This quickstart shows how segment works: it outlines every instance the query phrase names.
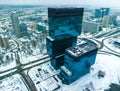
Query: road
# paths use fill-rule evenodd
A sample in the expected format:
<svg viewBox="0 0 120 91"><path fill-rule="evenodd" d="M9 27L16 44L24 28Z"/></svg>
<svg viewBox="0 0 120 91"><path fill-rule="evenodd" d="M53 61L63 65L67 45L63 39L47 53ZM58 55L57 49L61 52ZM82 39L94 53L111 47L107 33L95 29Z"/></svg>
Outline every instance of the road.
<svg viewBox="0 0 120 91"><path fill-rule="evenodd" d="M117 30L113 29L112 31L109 31L95 36L94 38L99 38L104 37L108 37L117 33L120 33L120 29L115 29Z"/></svg>
<svg viewBox="0 0 120 91"><path fill-rule="evenodd" d="M21 74L24 79L28 85L30 87L31 87L31 84L29 83L30 79L31 78L27 77L25 73L24 74L25 71L30 69L41 64L44 64L45 62L49 62L49 60L50 60L48 55L43 55L45 56L40 59L36 60L33 62L32 62L25 64L21 64L20 62L18 59L19 62L17 62L18 64L19 65L14 68L1 72L0 73L1 74L9 72L11 73L9 73L4 75L0 77L0 79L3 79L9 76L16 74L16 73ZM120 32L120 30L116 30L112 31L109 31L109 32L98 35L93 38L90 39L93 40L98 43L100 47L98 48L100 49L104 48L102 47L106 45L104 45L104 40L109 37L114 35ZM120 55L118 55L114 53L100 50L98 51L99 55L100 53L104 54L105 53L114 55L120 57ZM15 39L11 36L10 36L17 44L19 48L19 43L21 46L25 46L24 45L20 43ZM99 40L95 38L101 38L102 37L106 37L101 41L103 42L97 41ZM12 70L13 70L13 71L14 72L10 72ZM15 69L17 70L14 71L14 69ZM33 89L35 88L30 88L32 89Z"/></svg>

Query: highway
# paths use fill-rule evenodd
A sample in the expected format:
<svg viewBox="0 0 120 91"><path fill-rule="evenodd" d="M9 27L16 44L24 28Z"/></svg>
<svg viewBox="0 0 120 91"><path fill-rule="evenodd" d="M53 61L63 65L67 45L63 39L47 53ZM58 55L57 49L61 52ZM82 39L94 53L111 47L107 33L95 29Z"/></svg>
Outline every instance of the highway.
<svg viewBox="0 0 120 91"><path fill-rule="evenodd" d="M111 31L105 32L101 34L96 35L94 38L99 38L104 37L108 37L115 34L120 33L120 29L116 29L118 28L114 29Z"/></svg>
<svg viewBox="0 0 120 91"><path fill-rule="evenodd" d="M30 87L31 87L30 79L27 75L26 73L25 75L25 71L27 71L32 68L39 65L43 64L47 62L49 62L50 59L48 55L47 54L42 57L42 58L35 60L34 61L29 63L23 64L20 63L20 61L19 59L17 63L16 61L17 65L17 66L8 70L6 70L2 72L0 72L0 74L7 73L4 75L0 76L0 79L4 79L5 78L13 75L17 73L17 74L21 74L25 81L28 85ZM112 36L113 37L115 35L120 33L120 30L119 30L115 29L117 30L107 32L96 36L92 38L89 39L92 40L96 42L99 46L99 49L98 54L110 54L120 57L120 55L116 53L113 53L114 51L115 50L111 50L112 49L108 48L107 47L104 43L104 40L111 37ZM17 42L19 41L17 40L8 34L16 43L17 44L17 48L19 48L20 45L24 47L26 50L26 48L21 42ZM106 48L112 51L113 51L113 52L111 52L100 50L104 47L106 47ZM100 38L103 37L105 38L101 41L97 40ZM34 91L36 91L34 87L33 85L33 88L31 88L29 89L34 89ZM28 48L27 51L29 51Z"/></svg>

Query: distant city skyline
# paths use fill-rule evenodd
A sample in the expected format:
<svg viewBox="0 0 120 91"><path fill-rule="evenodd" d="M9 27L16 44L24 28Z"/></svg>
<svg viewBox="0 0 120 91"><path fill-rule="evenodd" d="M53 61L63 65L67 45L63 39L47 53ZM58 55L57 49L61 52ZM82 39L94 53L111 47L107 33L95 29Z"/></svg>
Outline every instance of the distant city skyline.
<svg viewBox="0 0 120 91"><path fill-rule="evenodd" d="M116 7L120 7L119 3L120 5L120 0L0 0L0 4L6 4L10 5L8 4L13 5L49 5L47 4L54 5L92 5L105 6Z"/></svg>

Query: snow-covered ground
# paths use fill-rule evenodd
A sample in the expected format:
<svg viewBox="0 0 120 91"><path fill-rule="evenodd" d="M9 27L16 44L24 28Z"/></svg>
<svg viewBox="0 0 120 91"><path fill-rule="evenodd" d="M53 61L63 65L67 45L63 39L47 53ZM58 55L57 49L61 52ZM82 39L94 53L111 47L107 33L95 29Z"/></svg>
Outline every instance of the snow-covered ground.
<svg viewBox="0 0 120 91"><path fill-rule="evenodd" d="M0 72L3 71L16 67L16 65L15 54L11 52L4 54L0 54L0 57L3 59L0 59Z"/></svg>
<svg viewBox="0 0 120 91"><path fill-rule="evenodd" d="M87 88L91 90L92 91L103 91L108 88L110 87L108 86L112 83L115 83L120 84L119 82L120 76L120 58L117 57L112 55L98 54L96 60L95 64L91 67L91 69L90 73L84 76L75 82L77 84L72 83L75 85L69 87L69 91L78 91L79 88L79 91L84 91L82 90ZM104 72L104 77L99 77L98 74L99 76L99 71ZM64 91L67 91L67 87L66 90Z"/></svg>
<svg viewBox="0 0 120 91"><path fill-rule="evenodd" d="M15 53L12 51L17 48L17 44L11 39L7 40L9 41L9 48L6 48L2 46L2 48L0 44L0 72L5 71L12 68L16 67L16 60ZM1 40L0 39L0 41L1 41ZM0 75L1 75L1 74L0 73Z"/></svg>
<svg viewBox="0 0 120 91"><path fill-rule="evenodd" d="M111 38L104 40L104 42L105 46L114 51L111 52L113 52L120 53L120 46L117 46L113 43L116 41L118 41L120 44L120 38Z"/></svg>
<svg viewBox="0 0 120 91"><path fill-rule="evenodd" d="M18 74L11 76L6 78L2 80L0 80L0 91L29 91L24 82L22 77Z"/></svg>
<svg viewBox="0 0 120 91"><path fill-rule="evenodd" d="M69 85L62 84L60 80L60 79L55 75L59 73L59 71L55 71L55 70L51 68L51 64L50 66L49 63L35 67L31 69L30 68L29 74L28 74L34 83L38 91L43 91L47 90L48 91L52 91L48 88L55 89L57 88L57 91L88 91L84 89L88 89L92 91L103 91L108 88L111 83L115 83L119 84L120 74L120 58L116 56L108 54L97 54L96 62L95 63L91 68L90 73L86 74L85 76L81 77L76 81ZM38 69L42 69L41 73L38 71ZM41 77L41 74L44 76ZM55 79L56 77L57 81ZM52 83L51 84L51 85L48 84ZM47 74L46 72L47 70Z"/></svg>
<svg viewBox="0 0 120 91"><path fill-rule="evenodd" d="M52 91L60 87L61 82L56 75L60 72L55 70L54 70L50 64L49 62L44 64L43 64L35 67L29 70L28 74L34 83L38 91Z"/></svg>
<svg viewBox="0 0 120 91"><path fill-rule="evenodd" d="M36 60L43 56L46 52L47 54L46 47L46 39L44 34L38 35L35 34L34 36L32 35L29 37L25 37L21 38L18 40L19 42L20 47L19 45L20 51L18 53L20 57L20 60L21 64L24 64L35 61Z"/></svg>

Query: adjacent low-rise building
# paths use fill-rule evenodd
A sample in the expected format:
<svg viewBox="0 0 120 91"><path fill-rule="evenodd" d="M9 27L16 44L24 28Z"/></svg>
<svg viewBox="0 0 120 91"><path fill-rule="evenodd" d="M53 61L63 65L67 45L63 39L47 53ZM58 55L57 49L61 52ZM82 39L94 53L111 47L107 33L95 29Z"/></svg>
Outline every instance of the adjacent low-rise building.
<svg viewBox="0 0 120 91"><path fill-rule="evenodd" d="M63 83L69 84L75 81L80 77L88 73L89 73L91 65L93 65L95 62L97 52L98 48L96 44L93 42L87 39L81 39L81 41L86 41L84 42L80 42L82 43L78 45L73 47L67 48L66 51L64 60L64 64L65 65L61 66L60 71L61 69L60 75L61 80L62 78Z"/></svg>

